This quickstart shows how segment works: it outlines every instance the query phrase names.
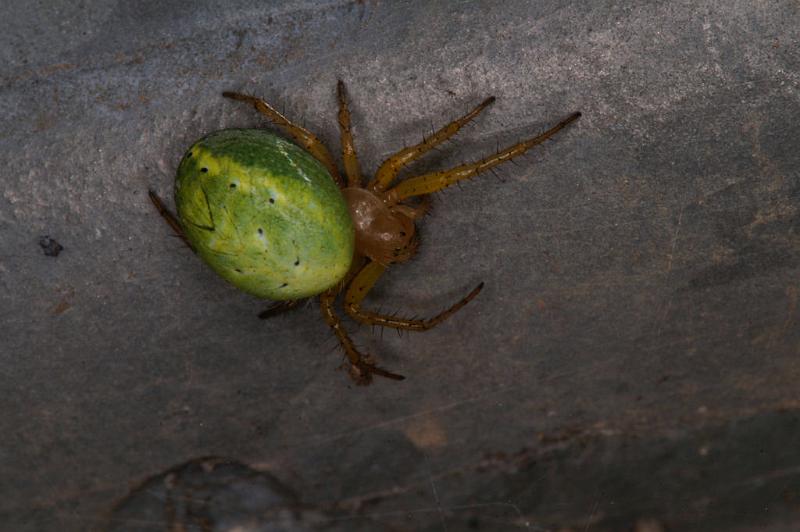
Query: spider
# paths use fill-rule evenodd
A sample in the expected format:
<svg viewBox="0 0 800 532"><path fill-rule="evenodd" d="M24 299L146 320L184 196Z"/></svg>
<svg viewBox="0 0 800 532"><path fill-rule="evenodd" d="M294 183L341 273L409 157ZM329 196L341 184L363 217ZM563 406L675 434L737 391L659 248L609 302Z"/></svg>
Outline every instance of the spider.
<svg viewBox="0 0 800 532"><path fill-rule="evenodd" d="M385 160L368 182L362 175L351 129L351 119L343 81L337 84L338 116L345 178L341 174L329 151L316 135L289 120L261 98L234 92L223 92L224 97L251 105L295 141L296 145L263 129L229 129L215 132L191 145L180 163L175 182L176 217L151 189L148 195L160 214L183 241L223 278L250 294L279 301L258 316L265 318L292 307L303 298L318 295L322 314L347 356L350 377L358 384L370 384L374 375L400 381L405 378L378 366L370 355L358 351L333 307L338 295L344 291L344 311L357 322L402 330L424 331L438 325L474 299L483 288L483 282L446 310L428 319L406 319L362 309L363 300L389 266L412 259L419 245L414 224L427 214L429 195L525 153L581 117L577 111L543 133L508 147L480 160L394 182L402 169L454 135L496 100L489 96L468 113L441 128L418 144L404 148Z"/></svg>

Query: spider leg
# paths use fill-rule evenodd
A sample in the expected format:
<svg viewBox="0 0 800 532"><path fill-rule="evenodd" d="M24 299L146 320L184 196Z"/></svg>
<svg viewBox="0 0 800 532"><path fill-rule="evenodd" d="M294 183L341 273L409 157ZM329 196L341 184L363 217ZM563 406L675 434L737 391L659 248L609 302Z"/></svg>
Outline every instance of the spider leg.
<svg viewBox="0 0 800 532"><path fill-rule="evenodd" d="M342 150L342 156L345 170L348 180L347 187L360 187L362 178L358 159L352 135L350 111L347 102L344 83L338 79L337 88L337 96L339 105L338 120L340 131Z"/></svg>
<svg viewBox="0 0 800 532"><path fill-rule="evenodd" d="M278 301L257 315L261 319L267 319L291 310L296 308L302 300L287 300L283 301Z"/></svg>
<svg viewBox="0 0 800 532"><path fill-rule="evenodd" d="M411 178L402 182L385 193L384 201L389 205L410 197L433 193L464 179L470 178L495 166L521 155L531 148L543 142L580 117L580 113L573 113L555 126L534 138L522 141L495 154L473 163L464 164L448 170L434 172Z"/></svg>
<svg viewBox="0 0 800 532"><path fill-rule="evenodd" d="M370 262L351 280L345 295L345 310L347 314L357 321L368 324L404 330L425 331L437 325L452 315L476 297L483 287L482 282L466 296L446 310L429 319L406 319L362 310L360 304L385 270L384 266L376 262Z"/></svg>
<svg viewBox="0 0 800 532"><path fill-rule="evenodd" d="M152 190L148 190L148 195L158 212L181 240L185 243L188 248L194 252L195 250L188 240L177 217L168 210L156 193Z"/></svg>
<svg viewBox="0 0 800 532"><path fill-rule="evenodd" d="M478 114L496 100L493 96L486 99L471 111L463 116L446 125L418 144L405 148L388 158L379 168L374 179L369 183L367 188L376 191L383 191L390 185L402 168L414 161L433 148L456 134L466 123L475 118Z"/></svg>
<svg viewBox="0 0 800 532"><path fill-rule="evenodd" d="M252 96L239 93L226 91L222 96L235 100L251 104L257 110L269 118L274 124L282 129L321 163L322 163L339 186L344 188L344 183L329 151L317 136L301 126L293 123L262 99Z"/></svg>
<svg viewBox="0 0 800 532"><path fill-rule="evenodd" d="M400 213L412 220L419 220L430 212L431 204L431 200L430 196L423 196L422 201L418 204L414 206L403 204L396 204L390 207L390 210L395 213Z"/></svg>
<svg viewBox="0 0 800 532"><path fill-rule="evenodd" d="M403 376L392 373L376 366L369 358L358 351L341 323L333 308L337 293L337 288L332 288L320 294L320 304L323 316L326 322L331 328L342 346L351 365L350 376L357 384L364 385L371 383L372 375L376 375L395 380L404 380Z"/></svg>

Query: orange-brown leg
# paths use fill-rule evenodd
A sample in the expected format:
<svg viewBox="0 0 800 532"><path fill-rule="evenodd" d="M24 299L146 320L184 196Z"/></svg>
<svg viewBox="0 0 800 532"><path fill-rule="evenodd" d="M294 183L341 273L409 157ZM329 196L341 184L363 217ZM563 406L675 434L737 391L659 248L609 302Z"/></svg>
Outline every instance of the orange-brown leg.
<svg viewBox="0 0 800 532"><path fill-rule="evenodd" d="M464 164L449 170L434 172L405 180L385 193L384 200L389 205L410 197L430 194L449 186L461 180L472 177L495 166L521 155L531 148L543 142L580 117L580 113L574 113L555 126L538 136L518 143L493 155L474 163Z"/></svg>
<svg viewBox="0 0 800 532"><path fill-rule="evenodd" d="M368 188L375 191L382 191L389 187L402 168L414 161L433 148L456 134L462 127L495 101L495 97L489 97L470 112L443 127L417 145L405 148L388 158L379 168L374 179L369 183Z"/></svg>
<svg viewBox="0 0 800 532"><path fill-rule="evenodd" d="M261 319L268 319L296 308L302 300L287 300L281 301L275 303L268 308L261 312L258 316Z"/></svg>
<svg viewBox="0 0 800 532"><path fill-rule="evenodd" d="M418 220L424 217L430 210L431 203L430 196L424 196L419 204L414 206L403 204L396 204L390 207L390 210L395 213L400 213L412 220Z"/></svg>
<svg viewBox="0 0 800 532"><path fill-rule="evenodd" d="M281 128L325 166L333 178L340 187L344 187L344 183L333 159L327 148L318 137L303 127L293 123L272 107L262 99L253 96L232 92L223 92L223 96L235 100L251 104L257 110L269 118L273 123Z"/></svg>
<svg viewBox="0 0 800 532"><path fill-rule="evenodd" d="M151 201L155 206L159 213L173 230L192 251L196 251L187 239L178 219L169 211L155 192L148 189L148 194ZM297 307L301 300L289 300L277 302L259 314L259 318L266 319L277 315Z"/></svg>
<svg viewBox="0 0 800 532"><path fill-rule="evenodd" d="M483 287L482 282L466 296L448 309L429 319L404 319L362 310L360 305L366 295L373 287L386 268L376 262L368 262L350 282L345 295L345 309L348 315L360 322L368 324L405 330L420 331L428 330L448 318L476 297Z"/></svg>
<svg viewBox="0 0 800 532"><path fill-rule="evenodd" d="M350 362L350 375L357 384L365 385L371 383L372 375L376 375L395 380L404 380L403 376L387 371L374 365L368 356L361 354L356 348L341 323L333 308L337 294L337 289L333 287L320 295L320 303L323 316L326 322L334 332Z"/></svg>
<svg viewBox="0 0 800 532"><path fill-rule="evenodd" d="M187 239L180 223L176 216L169 211L155 192L151 190L148 190L148 194L151 201L154 205L158 212L171 228L178 237L193 251L195 251L193 247Z"/></svg>
<svg viewBox="0 0 800 532"><path fill-rule="evenodd" d="M344 84L340 79L337 84L337 94L339 106L338 119L339 124L342 149L342 157L349 187L360 187L362 179L361 174L360 167L352 136L351 121L345 90Z"/></svg>

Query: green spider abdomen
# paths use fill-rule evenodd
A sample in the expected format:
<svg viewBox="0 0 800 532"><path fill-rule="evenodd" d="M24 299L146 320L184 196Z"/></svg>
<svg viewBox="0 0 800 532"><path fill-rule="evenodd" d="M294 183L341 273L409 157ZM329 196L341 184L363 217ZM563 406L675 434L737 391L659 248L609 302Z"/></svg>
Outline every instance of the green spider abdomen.
<svg viewBox="0 0 800 532"><path fill-rule="evenodd" d="M175 186L175 198L178 214L186 236L196 251L217 273L240 289L256 296L277 300L297 299L321 293L344 278L352 261L354 246L354 229L344 198L326 169L312 156L292 143L264 130L232 129L213 133L195 143L187 152L179 166Z"/></svg>

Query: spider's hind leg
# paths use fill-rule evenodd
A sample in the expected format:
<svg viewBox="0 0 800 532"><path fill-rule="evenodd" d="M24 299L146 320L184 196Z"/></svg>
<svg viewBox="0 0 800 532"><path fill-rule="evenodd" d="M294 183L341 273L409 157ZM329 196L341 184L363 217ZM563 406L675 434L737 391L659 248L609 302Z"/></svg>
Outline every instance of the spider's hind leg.
<svg viewBox="0 0 800 532"><path fill-rule="evenodd" d="M324 166L338 185L343 189L344 183L329 151L319 138L308 130L301 126L292 122L261 98L234 92L226 91L222 96L235 100L251 104L254 108L267 117L304 148Z"/></svg>
<svg viewBox="0 0 800 532"><path fill-rule="evenodd" d="M278 301L257 315L261 319L268 319L294 309L296 309L302 300L287 300L283 301Z"/></svg>
<svg viewBox="0 0 800 532"><path fill-rule="evenodd" d="M177 236L182 240L187 247L193 251L195 251L193 247L188 240L177 217L171 212L167 208L157 194L152 190L148 190L148 194L149 198L161 216L172 229Z"/></svg>
<svg viewBox="0 0 800 532"><path fill-rule="evenodd" d="M348 315L357 321L371 325L376 325L403 330L422 331L428 330L442 322L459 310L476 297L483 287L482 282L468 294L448 309L429 319L408 319L362 310L360 304L385 270L384 266L376 262L369 262L356 275L350 283L345 294L345 309Z"/></svg>
<svg viewBox="0 0 800 532"><path fill-rule="evenodd" d="M362 179L359 163L352 134L351 121L351 117L346 97L345 88L343 81L339 80L337 84L337 96L339 105L338 120L340 131L342 153L342 157L347 177L347 187L360 187Z"/></svg>
<svg viewBox="0 0 800 532"><path fill-rule="evenodd" d="M369 356L360 354L342 325L341 321L334 311L334 303L338 292L335 287L320 294L320 305L325 322L330 326L340 343L350 363L350 376L357 384L364 385L369 384L372 379L372 375L376 375L394 380L404 380L403 376L392 373L376 366Z"/></svg>

